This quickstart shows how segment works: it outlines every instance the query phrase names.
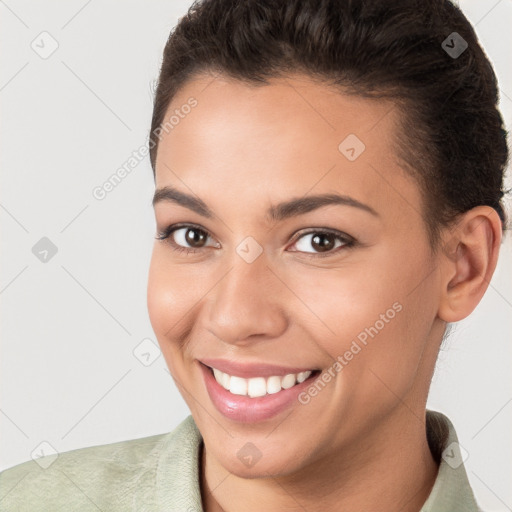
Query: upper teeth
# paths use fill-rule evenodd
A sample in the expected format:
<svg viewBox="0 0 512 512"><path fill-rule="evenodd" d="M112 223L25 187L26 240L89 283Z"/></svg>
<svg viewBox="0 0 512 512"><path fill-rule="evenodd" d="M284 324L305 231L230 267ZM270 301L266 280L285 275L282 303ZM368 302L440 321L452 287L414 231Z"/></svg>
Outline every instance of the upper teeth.
<svg viewBox="0 0 512 512"><path fill-rule="evenodd" d="M304 381L311 375L312 371L308 370L297 374L288 374L284 376L258 377L247 379L236 376L229 375L215 368L212 368L216 381L227 390L234 394L252 397L260 397L266 394L273 394L278 392L282 389L287 389L293 387L296 383L300 383Z"/></svg>

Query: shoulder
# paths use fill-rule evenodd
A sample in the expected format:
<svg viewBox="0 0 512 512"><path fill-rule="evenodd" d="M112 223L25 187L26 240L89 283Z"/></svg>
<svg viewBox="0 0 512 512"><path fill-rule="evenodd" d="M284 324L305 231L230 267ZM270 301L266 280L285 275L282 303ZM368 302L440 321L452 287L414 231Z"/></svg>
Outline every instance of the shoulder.
<svg viewBox="0 0 512 512"><path fill-rule="evenodd" d="M19 464L0 473L0 510L32 512L38 510L107 510L112 511L133 509L136 492L149 492L156 480L156 474L161 454L186 437L185 424L191 422L188 418L172 432L108 444L77 449L52 456L46 456Z"/></svg>
<svg viewBox="0 0 512 512"><path fill-rule="evenodd" d="M426 433L429 446L434 459L438 465L438 474L430 494L420 512L439 512L457 510L468 512L483 512L478 503L471 487L464 465L466 450L460 445L454 425L447 416L438 411L426 410Z"/></svg>

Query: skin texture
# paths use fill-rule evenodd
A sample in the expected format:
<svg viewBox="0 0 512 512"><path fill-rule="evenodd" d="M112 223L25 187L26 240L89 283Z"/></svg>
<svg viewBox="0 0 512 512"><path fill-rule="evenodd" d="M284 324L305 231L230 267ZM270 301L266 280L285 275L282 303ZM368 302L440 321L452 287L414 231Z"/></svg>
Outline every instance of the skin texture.
<svg viewBox="0 0 512 512"><path fill-rule="evenodd" d="M425 436L425 406L432 373L446 323L463 319L478 305L495 268L501 236L499 216L490 207L477 207L463 215L455 227L443 231L442 249L433 253L422 216L422 196L416 182L401 167L392 150L399 112L392 103L345 95L302 75L292 75L255 88L223 77L199 76L185 85L173 99L166 117L194 96L198 105L160 140L156 166L156 188L169 186L202 199L216 215L211 220L167 200L154 204L158 232L177 222L197 223L209 236L201 249L191 255L172 250L171 238L155 241L148 282L148 306L151 322L172 376L189 407L204 440L201 464L201 484L205 511L280 511L285 510L418 511L427 498L438 472ZM209 357L329 370L337 356L344 354L361 332L373 325L397 302L402 308L306 406L298 403L265 422L241 424L223 417L211 403L196 359ZM323 193L342 193L370 206L377 215L347 205L331 205L275 223L265 218L266 208L281 201ZM308 228L339 230L356 240L354 247L333 248L325 258L309 235L296 236ZM337 148L350 133L365 143L365 150L351 162ZM250 235L264 250L250 265L235 250ZM243 465L236 453L249 441L263 454L253 467ZM173 239L186 248L183 229Z"/></svg>

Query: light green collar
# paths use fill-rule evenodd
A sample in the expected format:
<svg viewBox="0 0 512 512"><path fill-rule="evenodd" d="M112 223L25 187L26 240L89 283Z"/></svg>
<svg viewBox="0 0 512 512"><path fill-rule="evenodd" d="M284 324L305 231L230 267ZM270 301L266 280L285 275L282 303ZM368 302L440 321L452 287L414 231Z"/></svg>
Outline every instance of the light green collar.
<svg viewBox="0 0 512 512"><path fill-rule="evenodd" d="M163 510L181 510L189 512L203 512L201 500L199 466L199 460L202 437L191 415L166 436L158 464L155 500ZM463 463L463 456L453 424L445 415L439 412L427 410L427 435L434 458L440 461L438 474L431 492L420 512L452 512L457 509L467 512L481 512L469 483Z"/></svg>

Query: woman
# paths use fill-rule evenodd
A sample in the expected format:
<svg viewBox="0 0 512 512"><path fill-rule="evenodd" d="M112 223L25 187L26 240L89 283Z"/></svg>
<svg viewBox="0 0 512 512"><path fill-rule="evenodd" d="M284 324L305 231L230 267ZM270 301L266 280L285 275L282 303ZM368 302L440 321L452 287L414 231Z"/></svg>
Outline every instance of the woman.
<svg viewBox="0 0 512 512"><path fill-rule="evenodd" d="M208 0L194 4L168 38L157 88L150 137L151 160L156 184L154 202L157 232L148 282L148 305L151 322L170 371L192 414L171 433L63 453L46 471L27 462L5 471L0 478L4 510L69 510L275 511L290 510L473 511L480 510L467 478L454 426L445 415L425 409L438 351L449 324L469 316L484 295L495 268L505 221L502 184L508 152L502 118L497 108L497 81L470 25L459 9L447 0L395 0L391 1L295 0Z"/></svg>

